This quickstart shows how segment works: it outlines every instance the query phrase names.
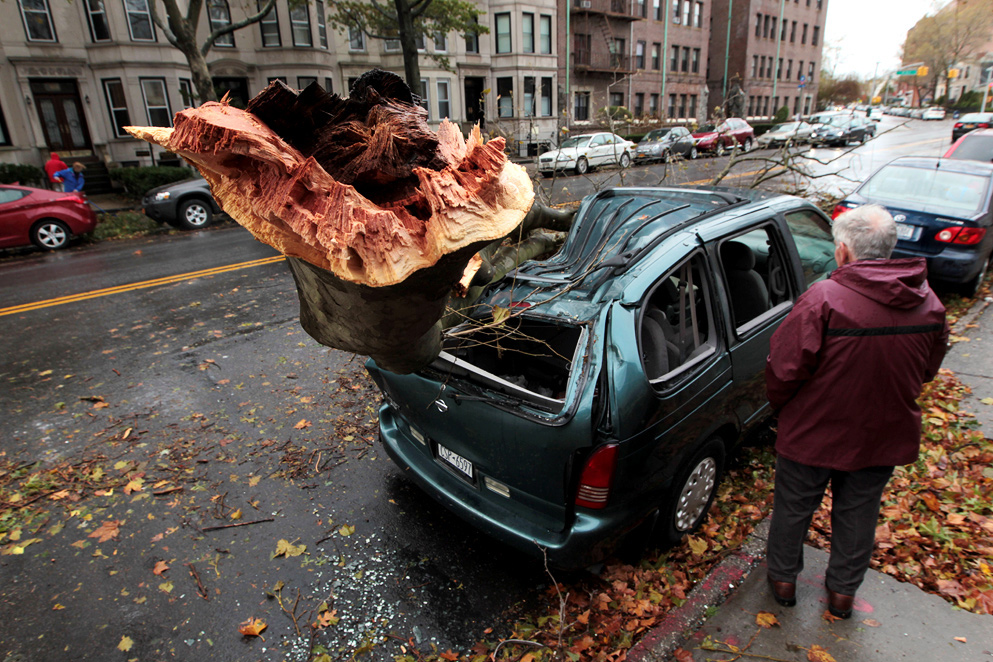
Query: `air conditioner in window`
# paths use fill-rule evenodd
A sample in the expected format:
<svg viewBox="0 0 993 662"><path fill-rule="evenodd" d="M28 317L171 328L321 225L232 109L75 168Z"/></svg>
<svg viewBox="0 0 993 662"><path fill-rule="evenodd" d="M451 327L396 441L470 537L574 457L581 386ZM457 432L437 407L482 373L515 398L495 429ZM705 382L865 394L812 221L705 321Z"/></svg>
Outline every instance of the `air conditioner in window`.
<svg viewBox="0 0 993 662"><path fill-rule="evenodd" d="M592 1L590 0L581 0L580 5L581 8L586 9L590 9L592 6Z"/></svg>

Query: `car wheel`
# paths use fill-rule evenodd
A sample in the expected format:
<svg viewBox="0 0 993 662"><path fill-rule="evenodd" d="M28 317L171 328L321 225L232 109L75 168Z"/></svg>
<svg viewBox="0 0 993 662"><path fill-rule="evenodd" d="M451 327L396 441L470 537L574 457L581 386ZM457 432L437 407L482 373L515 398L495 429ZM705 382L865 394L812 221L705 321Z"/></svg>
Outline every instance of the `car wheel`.
<svg viewBox="0 0 993 662"><path fill-rule="evenodd" d="M721 157L725 155L726 150L725 146L722 142L718 142L715 148L715 152L716 156Z"/></svg>
<svg viewBox="0 0 993 662"><path fill-rule="evenodd" d="M699 153L696 146L692 146L689 152L689 158L692 160L698 159Z"/></svg>
<svg viewBox="0 0 993 662"><path fill-rule="evenodd" d="M624 169L629 167L631 163L631 159L627 152L623 152L619 158L618 163L620 168Z"/></svg>
<svg viewBox="0 0 993 662"><path fill-rule="evenodd" d="M205 228L211 223L213 214L210 205L206 202L198 198L194 198L186 201L181 204L177 211L177 217L175 225L182 229L193 230Z"/></svg>
<svg viewBox="0 0 993 662"><path fill-rule="evenodd" d="M745 141L743 148L745 152L750 152L753 146L753 142L750 138Z"/></svg>
<svg viewBox="0 0 993 662"><path fill-rule="evenodd" d="M990 257L988 256L977 276L966 283L962 284L959 288L959 292L962 296L971 298L975 296L985 277L989 267L990 261Z"/></svg>
<svg viewBox="0 0 993 662"><path fill-rule="evenodd" d="M575 173L578 175L583 175L587 173L589 169L589 165L587 160L583 157L580 157L577 161L575 168Z"/></svg>
<svg viewBox="0 0 993 662"><path fill-rule="evenodd" d="M541 173L544 178L551 178L553 177L555 173L553 172L543 172Z"/></svg>
<svg viewBox="0 0 993 662"><path fill-rule="evenodd" d="M55 250L63 248L67 245L71 234L70 228L63 222L53 219L45 219L34 226L30 233L31 240L34 245L43 250Z"/></svg>
<svg viewBox="0 0 993 662"><path fill-rule="evenodd" d="M684 535L689 534L696 530L704 520L715 496L724 467L725 455L725 447L720 439L712 438L705 443L680 469L673 482L673 487L666 502L660 510L659 518L656 524L655 538L661 543L672 544L678 543Z"/></svg>

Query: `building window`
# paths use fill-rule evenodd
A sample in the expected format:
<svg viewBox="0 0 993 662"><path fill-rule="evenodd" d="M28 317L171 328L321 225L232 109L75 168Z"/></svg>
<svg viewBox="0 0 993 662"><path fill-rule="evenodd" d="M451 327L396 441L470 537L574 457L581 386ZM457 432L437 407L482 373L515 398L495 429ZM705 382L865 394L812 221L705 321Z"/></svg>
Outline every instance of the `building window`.
<svg viewBox="0 0 993 662"><path fill-rule="evenodd" d="M808 31L808 24L803 24L802 35L801 40L801 44L806 44Z"/></svg>
<svg viewBox="0 0 993 662"><path fill-rule="evenodd" d="M781 24L780 41L785 41L787 36L787 30L789 23L784 19Z"/></svg>
<svg viewBox="0 0 993 662"><path fill-rule="evenodd" d="M324 85L325 91L329 93L333 93L333 79L330 77L324 77Z"/></svg>
<svg viewBox="0 0 993 662"><path fill-rule="evenodd" d="M765 68L766 56L761 56L760 60L759 73L758 77L761 78L765 76Z"/></svg>
<svg viewBox="0 0 993 662"><path fill-rule="evenodd" d="M95 42L107 41L111 39L109 25L105 6L103 0L87 0L87 10L89 26L92 40Z"/></svg>
<svg viewBox="0 0 993 662"><path fill-rule="evenodd" d="M661 0L653 0L653 14L654 20L660 21L663 20L661 4Z"/></svg>
<svg viewBox="0 0 993 662"><path fill-rule="evenodd" d="M791 80L793 64L793 60L789 59L787 63L786 78L786 80Z"/></svg>
<svg viewBox="0 0 993 662"><path fill-rule="evenodd" d="M450 90L449 81L445 80L437 81L438 103L438 113L440 119L445 119L451 117Z"/></svg>
<svg viewBox="0 0 993 662"><path fill-rule="evenodd" d="M419 52L424 52L426 49L426 42L424 34L420 33L415 36L415 46Z"/></svg>
<svg viewBox="0 0 993 662"><path fill-rule="evenodd" d="M690 64L689 62L690 58L690 47L682 47L682 59L681 72L689 72Z"/></svg>
<svg viewBox="0 0 993 662"><path fill-rule="evenodd" d="M429 79L420 79L421 96L421 101L420 105L426 110L428 111L428 119L431 119L429 96Z"/></svg>
<svg viewBox="0 0 993 662"><path fill-rule="evenodd" d="M634 116L637 118L641 118L644 113L644 93L636 93L635 95Z"/></svg>
<svg viewBox="0 0 993 662"><path fill-rule="evenodd" d="M769 35L770 17L768 14L763 17L763 38L768 38Z"/></svg>
<svg viewBox="0 0 993 662"><path fill-rule="evenodd" d="M297 80L299 90L304 90L312 84L317 84L317 76L298 76L298 82Z"/></svg>
<svg viewBox="0 0 993 662"><path fill-rule="evenodd" d="M526 76L524 80L523 116L528 117L533 117L536 115L535 78Z"/></svg>
<svg viewBox="0 0 993 662"><path fill-rule="evenodd" d="M636 5L636 16L647 17L647 6L645 0L637 0Z"/></svg>
<svg viewBox="0 0 993 662"><path fill-rule="evenodd" d="M478 33L474 32L466 33L465 36L466 53L479 53L479 44ZM478 16L474 15L472 19L473 24L478 24Z"/></svg>
<svg viewBox="0 0 993 662"><path fill-rule="evenodd" d="M810 97L809 95L805 97L804 102L804 115L806 115L810 113L811 103L811 95Z"/></svg>
<svg viewBox="0 0 993 662"><path fill-rule="evenodd" d="M611 63L611 67L618 67L627 66L626 61L627 48L626 47L626 40L621 38L614 38L610 45Z"/></svg>
<svg viewBox="0 0 993 662"><path fill-rule="evenodd" d="M260 26L263 47L271 48L281 46L281 41L279 29L278 17L275 4L261 20L259 24ZM257 4L258 10L264 9L265 0L258 0Z"/></svg>
<svg viewBox="0 0 993 662"><path fill-rule="evenodd" d="M522 20L522 28L523 42L522 47L524 53L535 53L534 17L534 13L523 13Z"/></svg>
<svg viewBox="0 0 993 662"><path fill-rule="evenodd" d="M155 34L147 2L147 0L124 0L127 15L129 24L130 37L132 41L155 41Z"/></svg>
<svg viewBox="0 0 993 662"><path fill-rule="evenodd" d="M770 115L769 111L770 97L765 95L764 100L764 109L763 116L767 117Z"/></svg>
<svg viewBox="0 0 993 662"><path fill-rule="evenodd" d="M783 58L779 58L778 61L776 75L777 80L782 80L783 64Z"/></svg>
<svg viewBox="0 0 993 662"><path fill-rule="evenodd" d="M293 37L293 42L294 46L303 47L310 47L313 45L309 19L309 9L307 4L303 4L295 7L290 10L291 29Z"/></svg>
<svg viewBox="0 0 993 662"><path fill-rule="evenodd" d="M771 17L769 37L775 39L776 35L776 31L777 19L776 17Z"/></svg>
<svg viewBox="0 0 993 662"><path fill-rule="evenodd" d="M778 111L779 107L779 98L778 96L773 98L773 101L772 110L774 116Z"/></svg>
<svg viewBox="0 0 993 662"><path fill-rule="evenodd" d="M688 117L695 118L697 114L697 95L690 95L690 104L689 113Z"/></svg>
<svg viewBox="0 0 993 662"><path fill-rule="evenodd" d="M773 72L773 62L774 58L770 55L767 60L766 78L772 78Z"/></svg>
<svg viewBox="0 0 993 662"><path fill-rule="evenodd" d="M679 118L685 118L687 109L687 95L681 93L680 97L679 114Z"/></svg>
<svg viewBox="0 0 993 662"><path fill-rule="evenodd" d="M794 100L794 106L793 111L794 115L795 115L799 114L800 102L800 98L798 95Z"/></svg>
<svg viewBox="0 0 993 662"><path fill-rule="evenodd" d="M818 45L819 38L820 26L815 25L813 28L811 41L811 45L816 46Z"/></svg>
<svg viewBox="0 0 993 662"><path fill-rule="evenodd" d="M360 27L349 27L349 51L365 51L364 34ZM390 42L394 40L386 40L384 46L386 50L390 50ZM399 40L395 40L398 48L400 45Z"/></svg>
<svg viewBox="0 0 993 662"><path fill-rule="evenodd" d="M319 43L320 48L328 49L328 42L326 18L324 4L323 0L315 0L315 8L317 20Z"/></svg>
<svg viewBox="0 0 993 662"><path fill-rule="evenodd" d="M654 93L649 96L649 115L653 117L657 116L659 111L658 104L659 98L659 94Z"/></svg>
<svg viewBox="0 0 993 662"><path fill-rule="evenodd" d="M497 78L498 112L498 117L503 118L509 118L514 116L513 95L513 78L509 77Z"/></svg>
<svg viewBox="0 0 993 662"><path fill-rule="evenodd" d="M653 43L652 48L651 57L652 69L657 71L660 70L660 59L661 43Z"/></svg>
<svg viewBox="0 0 993 662"><path fill-rule="evenodd" d="M172 115L169 108L165 82L165 78L142 78L140 83L146 111L147 120L150 126L159 126L168 127L172 125L171 119Z"/></svg>
<svg viewBox="0 0 993 662"><path fill-rule="evenodd" d="M796 32L797 26L797 21L792 21L790 33L790 39L789 39L791 43L795 43Z"/></svg>
<svg viewBox="0 0 993 662"><path fill-rule="evenodd" d="M797 74L798 78L802 83L805 79L803 75L804 67L804 61L798 61Z"/></svg>
<svg viewBox="0 0 993 662"><path fill-rule="evenodd" d="M703 2L696 2L695 5L693 27L703 27Z"/></svg>
<svg viewBox="0 0 993 662"><path fill-rule="evenodd" d="M676 94L669 94L669 103L668 116L670 119L674 119L676 115Z"/></svg>
<svg viewBox="0 0 993 662"><path fill-rule="evenodd" d="M762 13L756 13L755 37L757 38L761 36L762 18Z"/></svg>
<svg viewBox="0 0 993 662"><path fill-rule="evenodd" d="M552 17L548 15L540 15L539 38L539 49L541 54L552 54Z"/></svg>
<svg viewBox="0 0 993 662"><path fill-rule="evenodd" d="M57 39L49 6L47 0L18 0L28 41L37 42L56 42Z"/></svg>
<svg viewBox="0 0 993 662"><path fill-rule="evenodd" d="M678 70L679 52L679 46L671 46L671 54L670 71L674 72Z"/></svg>
<svg viewBox="0 0 993 662"><path fill-rule="evenodd" d="M118 137L125 138L130 137L123 127L132 125L127 105L123 86L120 79L106 79L101 82L103 82L104 92L109 114L114 128L114 135Z"/></svg>
<svg viewBox="0 0 993 662"><path fill-rule="evenodd" d="M434 45L434 52L443 53L448 52L447 43L447 35L438 33L431 37Z"/></svg>
<svg viewBox="0 0 993 662"><path fill-rule="evenodd" d="M752 67L751 72L751 78L758 78L758 71L759 55L753 55Z"/></svg>
<svg viewBox="0 0 993 662"><path fill-rule="evenodd" d="M390 53L401 52L401 44L399 39L387 39L383 41L384 51Z"/></svg>
<svg viewBox="0 0 993 662"><path fill-rule="evenodd" d="M692 0L684 0L683 7L682 24L688 27L691 25L690 20L692 4Z"/></svg>
<svg viewBox="0 0 993 662"><path fill-rule="evenodd" d="M499 54L512 52L511 17L509 13L500 13L495 15L496 29L496 52Z"/></svg>
<svg viewBox="0 0 993 662"><path fill-rule="evenodd" d="M209 27L213 31L227 26L232 23L231 18L230 9L226 0L208 0L207 3ZM218 37L213 44L219 47L235 47L235 42L233 33L228 33Z"/></svg>
<svg viewBox="0 0 993 662"><path fill-rule="evenodd" d="M642 41L638 41L636 44L636 69L645 69L645 58L646 42Z"/></svg>
<svg viewBox="0 0 993 662"><path fill-rule="evenodd" d="M754 106L755 96L749 96L748 101L748 105L747 116L750 117L754 116Z"/></svg>
<svg viewBox="0 0 993 662"><path fill-rule="evenodd" d="M181 102L183 108L191 108L197 105L195 102L196 100L196 95L193 88L192 81L189 79L181 78L179 81L179 90Z"/></svg>
<svg viewBox="0 0 993 662"><path fill-rule="evenodd" d="M624 107L624 94L621 92L610 92L610 105L613 107Z"/></svg>
<svg viewBox="0 0 993 662"><path fill-rule="evenodd" d="M815 71L815 64L812 60L808 66L808 71L807 84L813 84L814 75Z"/></svg>
<svg viewBox="0 0 993 662"><path fill-rule="evenodd" d="M699 73L701 49L695 48L692 53L691 73Z"/></svg>
<svg viewBox="0 0 993 662"><path fill-rule="evenodd" d="M586 91L584 92L575 92L575 98L574 119L578 121L585 121L589 119L590 101L590 92Z"/></svg>
<svg viewBox="0 0 993 662"><path fill-rule="evenodd" d="M676 24L680 24L680 0L670 0L672 3L672 7L673 13L672 18L672 22Z"/></svg>
<svg viewBox="0 0 993 662"><path fill-rule="evenodd" d="M550 77L543 77L541 80L541 115L544 117L552 117L552 95L553 79Z"/></svg>

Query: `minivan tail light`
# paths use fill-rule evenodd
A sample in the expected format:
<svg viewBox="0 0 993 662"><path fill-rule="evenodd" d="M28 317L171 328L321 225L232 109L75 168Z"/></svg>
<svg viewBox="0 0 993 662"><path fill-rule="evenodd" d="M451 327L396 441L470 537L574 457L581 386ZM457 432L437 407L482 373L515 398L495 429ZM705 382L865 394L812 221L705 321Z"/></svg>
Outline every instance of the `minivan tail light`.
<svg viewBox="0 0 993 662"><path fill-rule="evenodd" d="M601 509L605 507L608 500L615 469L618 445L614 444L607 444L594 451L585 464L580 479L574 505L594 509Z"/></svg>

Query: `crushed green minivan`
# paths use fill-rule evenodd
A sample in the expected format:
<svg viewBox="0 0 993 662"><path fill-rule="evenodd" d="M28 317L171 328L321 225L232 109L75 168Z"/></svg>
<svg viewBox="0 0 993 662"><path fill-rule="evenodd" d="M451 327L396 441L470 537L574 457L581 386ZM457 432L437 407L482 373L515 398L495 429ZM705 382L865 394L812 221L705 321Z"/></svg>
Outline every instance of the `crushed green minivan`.
<svg viewBox="0 0 993 662"><path fill-rule="evenodd" d="M612 188L584 198L565 245L549 260L528 262L491 288L470 320L448 333L442 355L425 369L406 376L380 370L372 360L366 366L385 396L380 411L380 436L390 456L421 487L449 509L492 536L564 568L580 568L607 557L633 530L651 526L656 541L677 541L700 526L713 499L729 452L771 413L765 395L764 369L770 337L802 291L836 267L828 217L808 202L791 196L722 188Z"/></svg>

